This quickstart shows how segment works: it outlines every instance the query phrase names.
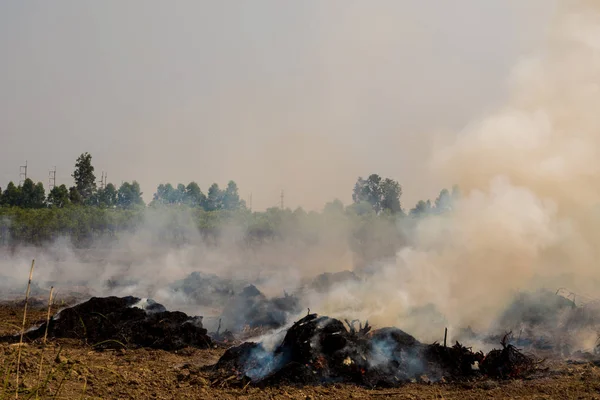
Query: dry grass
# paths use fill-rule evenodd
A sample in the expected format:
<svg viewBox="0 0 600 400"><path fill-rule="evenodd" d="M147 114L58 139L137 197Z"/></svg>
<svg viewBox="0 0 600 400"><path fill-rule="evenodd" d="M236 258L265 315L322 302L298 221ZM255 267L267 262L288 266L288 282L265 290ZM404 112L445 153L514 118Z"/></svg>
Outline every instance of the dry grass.
<svg viewBox="0 0 600 400"><path fill-rule="evenodd" d="M54 287L51 287L49 296L48 305L48 309L46 321L46 326L44 335L43 340L42 349L40 357L40 365L39 374L38 376L41 380L43 363L44 352L47 342L47 338L50 320L53 297L53 295Z"/></svg>
<svg viewBox="0 0 600 400"><path fill-rule="evenodd" d="M5 358L3 361L4 369L4 374L2 396L0 399L6 399L10 394L12 372L12 348L16 348L16 360L14 368L14 398L18 400L21 395L23 399L29 399L33 398L37 399L44 398L50 386L50 382L60 377L59 383L54 393L50 398L58 398L64 383L74 368L67 363L62 361L56 368L49 368L45 377L43 377L44 361L44 353L47 342L48 324L50 320L53 295L53 288L51 288L48 303L48 307L46 317L46 329L39 355L39 366L36 383L31 382L30 367L34 364L29 360L30 352L30 345L23 341L27 325L27 315L31 284L32 283L35 260L32 260L25 297L22 323L20 329L20 338L17 344L9 346L9 350L4 352ZM10 327L15 327L16 325L12 323L5 323L4 325ZM56 356L60 361L60 348ZM83 396L87 385L84 382ZM25 374L21 382L21 373Z"/></svg>

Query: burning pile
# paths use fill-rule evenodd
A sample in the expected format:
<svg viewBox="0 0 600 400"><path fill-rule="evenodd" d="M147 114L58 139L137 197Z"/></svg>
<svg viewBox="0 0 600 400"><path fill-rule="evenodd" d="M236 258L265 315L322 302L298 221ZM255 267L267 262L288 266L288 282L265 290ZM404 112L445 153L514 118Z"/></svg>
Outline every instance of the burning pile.
<svg viewBox="0 0 600 400"><path fill-rule="evenodd" d="M242 288L245 283L222 278L216 275L197 271L192 273L185 278L177 281L170 285L173 294L181 294L192 301L195 304L206 307L221 307L225 305L230 298L234 296L235 292Z"/></svg>
<svg viewBox="0 0 600 400"><path fill-rule="evenodd" d="M48 336L52 338L74 338L83 340L98 349L120 347L145 347L168 350L174 350L189 346L208 348L211 344L211 340L202 324L202 317L191 317L181 312L169 312L161 305L150 300L143 300L139 298L129 296L120 298L119 297L93 298L81 304L62 310L51 318L48 328ZM45 323L39 327L26 333L25 337L29 340L35 340L43 337L46 327ZM4 341L18 341L18 336L9 336L0 338Z"/></svg>
<svg viewBox="0 0 600 400"><path fill-rule="evenodd" d="M457 342L453 347L446 347L436 343L429 345L422 344L410 335L397 328L385 328L372 331L368 323L355 327L355 322L346 321L348 328L339 320L315 314L309 314L296 323L287 331L283 340L274 350L269 350L261 343L246 342L239 346L230 348L212 368L215 378L238 382L264 385L277 384L283 382L294 384L316 384L332 382L347 382L372 387L391 387L415 380L439 381L482 376L497 378L523 377L534 371L537 363L532 358L521 353L515 347L504 342L502 349L492 351L486 355L480 352L476 353Z"/></svg>
<svg viewBox="0 0 600 400"><path fill-rule="evenodd" d="M514 300L498 319L491 330L496 332L509 330L513 333L504 338L507 342L520 347L564 357L570 357L576 353L587 352L598 353L599 349L597 340L600 329L600 310L599 303L595 301L586 301L582 296L578 297L579 305L572 300L560 294L560 289L557 293L544 290L535 292L519 293ZM474 331L464 330L462 337L481 340L487 343L497 343L503 339L504 334L485 335L477 335Z"/></svg>
<svg viewBox="0 0 600 400"><path fill-rule="evenodd" d="M296 314L301 311L299 299L295 296L284 293L284 297L268 298L253 285L248 285L236 296L231 298L225 306L222 316L225 327L236 332L238 332L246 328L276 329L285 325L291 315Z"/></svg>

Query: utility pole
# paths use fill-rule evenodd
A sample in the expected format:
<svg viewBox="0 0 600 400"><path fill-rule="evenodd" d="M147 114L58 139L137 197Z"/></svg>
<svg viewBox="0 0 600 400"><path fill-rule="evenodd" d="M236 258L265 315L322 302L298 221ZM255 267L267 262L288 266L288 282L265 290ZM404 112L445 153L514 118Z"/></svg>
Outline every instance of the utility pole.
<svg viewBox="0 0 600 400"><path fill-rule="evenodd" d="M284 192L282 189L280 197L280 209L283 210L284 208Z"/></svg>
<svg viewBox="0 0 600 400"><path fill-rule="evenodd" d="M24 166L20 166L20 178L19 185L22 185L27 178L27 159Z"/></svg>
<svg viewBox="0 0 600 400"><path fill-rule="evenodd" d="M252 193L250 193L249 196L248 207L251 212L252 210Z"/></svg>
<svg viewBox="0 0 600 400"><path fill-rule="evenodd" d="M50 192L56 185L56 166L54 166L54 169L49 171L49 185L48 187Z"/></svg>

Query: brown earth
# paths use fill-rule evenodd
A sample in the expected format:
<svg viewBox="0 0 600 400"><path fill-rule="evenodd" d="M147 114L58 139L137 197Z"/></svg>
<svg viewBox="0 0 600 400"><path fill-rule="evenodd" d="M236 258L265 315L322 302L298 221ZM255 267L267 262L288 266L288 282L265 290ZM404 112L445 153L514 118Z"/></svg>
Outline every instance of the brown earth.
<svg viewBox="0 0 600 400"><path fill-rule="evenodd" d="M35 391L46 382L45 389L37 393L39 398L84 399L320 399L489 399L512 398L535 399L600 399L600 368L588 363L547 362L548 372L541 377L529 380L499 381L477 381L462 383L413 383L397 389L369 389L348 385L335 385L312 387L283 386L261 389L253 387L239 388L229 388L226 383L212 383L201 367L215 363L226 349L220 348L204 350L189 348L174 352L142 349L97 352L77 340L54 340L49 342L43 354L41 379L39 370L42 347L40 343L28 343L22 346L19 399L35 398ZM16 377L15 368L19 345L2 343L0 347L0 399L14 398ZM18 333L22 320L22 305L13 303L0 304L0 335ZM33 326L45 319L46 310L38 303L28 310L27 327Z"/></svg>

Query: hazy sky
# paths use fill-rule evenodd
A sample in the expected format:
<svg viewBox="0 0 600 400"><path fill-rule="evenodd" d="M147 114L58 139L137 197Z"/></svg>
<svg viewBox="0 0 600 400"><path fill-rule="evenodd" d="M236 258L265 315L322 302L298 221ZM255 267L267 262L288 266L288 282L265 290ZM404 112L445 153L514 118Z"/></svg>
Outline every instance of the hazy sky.
<svg viewBox="0 0 600 400"><path fill-rule="evenodd" d="M30 177L47 185L48 170L57 165L57 183L71 185L74 161L81 152L90 151L98 175L106 170L109 181L138 180L148 200L158 184L197 181L204 191L214 181L224 186L230 178L238 183L243 198L252 192L254 209L278 204L280 190L284 188L286 205L317 208L336 196L348 203L356 176L377 173L397 179L404 187L403 205L409 209L420 197L434 197L444 183L428 175L428 157L433 136L443 131L442 140L448 140L465 124L502 100L507 76L518 58L542 40L555 0L484 0L294 1L266 0L244 1L73 1L2 1L0 5L0 186L19 178L19 166L28 160Z"/></svg>

